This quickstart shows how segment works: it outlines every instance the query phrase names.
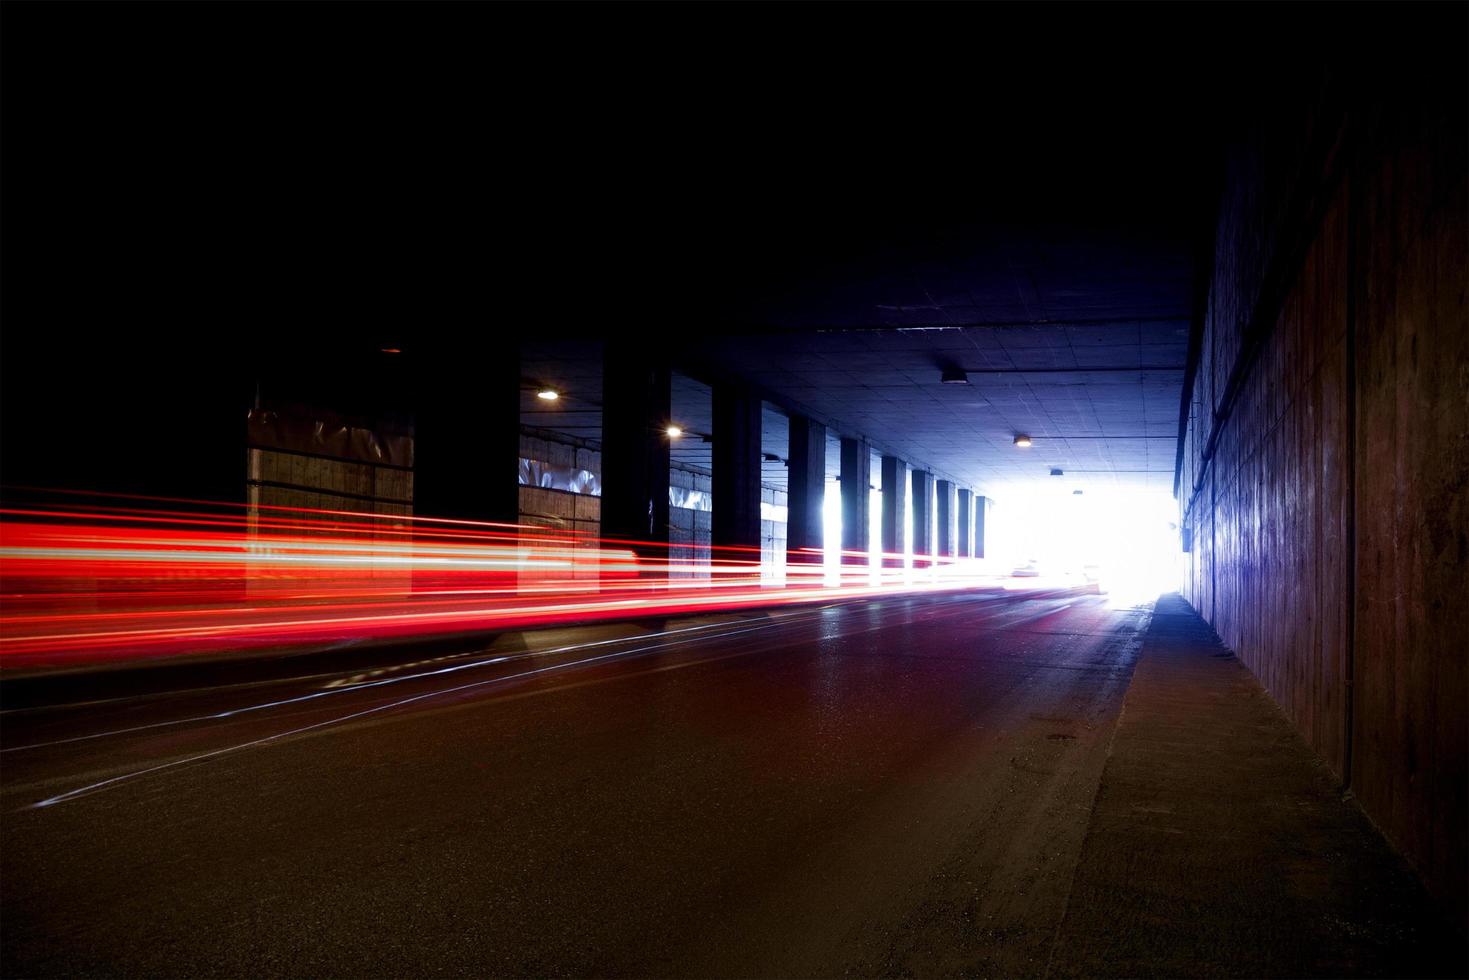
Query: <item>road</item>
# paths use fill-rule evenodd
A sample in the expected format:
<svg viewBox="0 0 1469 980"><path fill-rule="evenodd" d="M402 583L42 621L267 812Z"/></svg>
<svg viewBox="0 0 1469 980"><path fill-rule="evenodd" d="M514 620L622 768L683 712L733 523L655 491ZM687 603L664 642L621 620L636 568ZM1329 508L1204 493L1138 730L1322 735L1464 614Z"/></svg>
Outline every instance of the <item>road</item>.
<svg viewBox="0 0 1469 980"><path fill-rule="evenodd" d="M4 975L786 975L929 973L1036 974L1046 970L1115 724L1151 607L1114 608L1101 595L976 592L539 632L363 671L5 713L0 734L3 765L0 885Z"/></svg>

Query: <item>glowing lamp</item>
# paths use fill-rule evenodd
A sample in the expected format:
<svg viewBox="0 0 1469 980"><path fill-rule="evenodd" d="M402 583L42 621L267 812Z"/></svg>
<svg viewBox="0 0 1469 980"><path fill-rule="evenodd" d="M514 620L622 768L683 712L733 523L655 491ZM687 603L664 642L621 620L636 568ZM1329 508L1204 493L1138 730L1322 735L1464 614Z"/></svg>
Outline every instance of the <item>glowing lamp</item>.
<svg viewBox="0 0 1469 980"><path fill-rule="evenodd" d="M1022 448L1028 448L1033 444L1029 435L1019 434L1014 437L1014 446Z"/></svg>
<svg viewBox="0 0 1469 980"><path fill-rule="evenodd" d="M678 438L683 434L683 430L678 425L670 425L665 429L666 435L670 438Z"/></svg>
<svg viewBox="0 0 1469 980"><path fill-rule="evenodd" d="M544 401L553 402L559 399L559 392L548 388L537 391L537 398Z"/></svg>

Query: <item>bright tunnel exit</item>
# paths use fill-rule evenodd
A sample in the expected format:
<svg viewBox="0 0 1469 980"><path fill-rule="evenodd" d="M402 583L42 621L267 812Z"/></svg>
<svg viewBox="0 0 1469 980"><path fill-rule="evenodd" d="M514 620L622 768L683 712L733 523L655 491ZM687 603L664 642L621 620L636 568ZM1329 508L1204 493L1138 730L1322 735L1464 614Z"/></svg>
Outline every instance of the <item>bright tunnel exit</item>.
<svg viewBox="0 0 1469 980"><path fill-rule="evenodd" d="M998 571L1009 574L1014 584L1021 587L1030 582L1094 584L1116 604L1129 605L1153 600L1160 594L1177 588L1182 569L1175 502L1169 493L1119 487L1086 489L1077 494L1074 484L1008 493L997 502L990 531Z"/></svg>

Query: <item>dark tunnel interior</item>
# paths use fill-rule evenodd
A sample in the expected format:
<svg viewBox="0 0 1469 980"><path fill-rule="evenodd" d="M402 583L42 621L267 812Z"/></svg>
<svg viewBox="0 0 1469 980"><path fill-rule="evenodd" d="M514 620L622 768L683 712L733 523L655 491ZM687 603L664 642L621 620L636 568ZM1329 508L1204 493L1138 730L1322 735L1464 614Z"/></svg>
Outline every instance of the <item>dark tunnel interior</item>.
<svg viewBox="0 0 1469 980"><path fill-rule="evenodd" d="M1224 5L235 5L5 4L0 372L0 549L6 556L0 671L13 738L85 739L43 712L138 694L172 670L192 691L282 680L204 628L106 633L96 617L239 616L254 651L307 650L350 678L448 660L471 632L518 658L578 629L677 631L726 575L727 614L826 598L908 657L952 610L914 592L1003 597L1036 576L1039 632L1137 632L1135 658L1064 661L1127 670L1085 690L1100 790L1078 804L1077 867L1044 930L1054 951L926 961L900 945L840 968L861 973L1359 975L1461 971L1469 889L1469 463L1469 126L1464 3ZM1189 702L1168 657L1181 636L1242 667L1232 692L1264 713L1217 729L1200 763L1269 794L1285 769L1243 733L1272 731L1326 787L1300 813L1345 806L1402 878L1388 906L1447 944L1447 958L1397 961L1398 947L1343 926L1283 953L1065 954L1087 913L1145 892L1106 890L1101 814L1148 821L1147 801L1126 805L1128 750L1142 771L1172 771L1127 740L1209 722L1225 694ZM502 606L432 635L398 628L338 635L265 610L273 603L329 603L272 565L278 583L169 569L61 576L50 563L104 538L34 538L92 517L118 536L172 507L236 523L248 557L277 515L372 523L362 548L416 548L417 567L373 578L351 602L395 602L433 618L474 587ZM661 959L608 938L593 957L528 937L521 958L370 958L193 958L173 966L218 971L533 974L832 973L839 915L798 931L819 900L799 881L720 918L706 947ZM707 775L706 801L781 770L778 732L820 741L871 756L873 787L933 785L948 764L915 735L907 771L852 720L811 725L791 694L818 674L760 683L704 666L763 706L764 733L736 739L753 715L703 723L668 706L681 697L717 718L728 704L688 681L617 710L684 737L666 756ZM67 893L42 884L40 852L93 831L32 829L30 814L11 823L5 973L166 971L154 952L57 952ZM974 679L898 674L848 703L959 727L964 698L1004 700ZM655 745L578 692L577 713L528 718L633 757ZM1307 892L1306 854L1351 868L1348 851L1281 829L1264 868ZM519 557L521 570L461 587L435 566L481 546ZM1079 626L1058 594L1119 595L1125 574L1147 599ZM811 817L802 873L862 892ZM573 573L527 577L524 556L554 537ZM621 612L547 613L549 601L595 603L614 580ZM61 779L19 761L6 777L17 794ZM715 864L694 833L666 868ZM1183 928L1155 894L1143 917L1170 937ZM632 823L659 791L605 803ZM571 764L543 743L527 781ZM549 857L539 879L591 894ZM839 778L817 767L788 779L808 789ZM158 534L129 548L207 548ZM72 612L94 631L56 640ZM121 772L131 763L98 756L87 771ZM238 705L200 701L200 719ZM707 746L704 769L677 753Z"/></svg>

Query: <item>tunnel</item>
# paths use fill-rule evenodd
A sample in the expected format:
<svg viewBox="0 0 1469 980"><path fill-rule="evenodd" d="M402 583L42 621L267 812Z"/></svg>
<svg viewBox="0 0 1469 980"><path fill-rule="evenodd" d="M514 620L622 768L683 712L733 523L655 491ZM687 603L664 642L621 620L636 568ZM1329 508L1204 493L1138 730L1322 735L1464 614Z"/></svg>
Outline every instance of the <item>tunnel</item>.
<svg viewBox="0 0 1469 980"><path fill-rule="evenodd" d="M1465 4L1163 5L10 5L3 20L3 320L0 341L0 969L5 975L660 976L1463 976L1469 969L1469 126Z"/></svg>

